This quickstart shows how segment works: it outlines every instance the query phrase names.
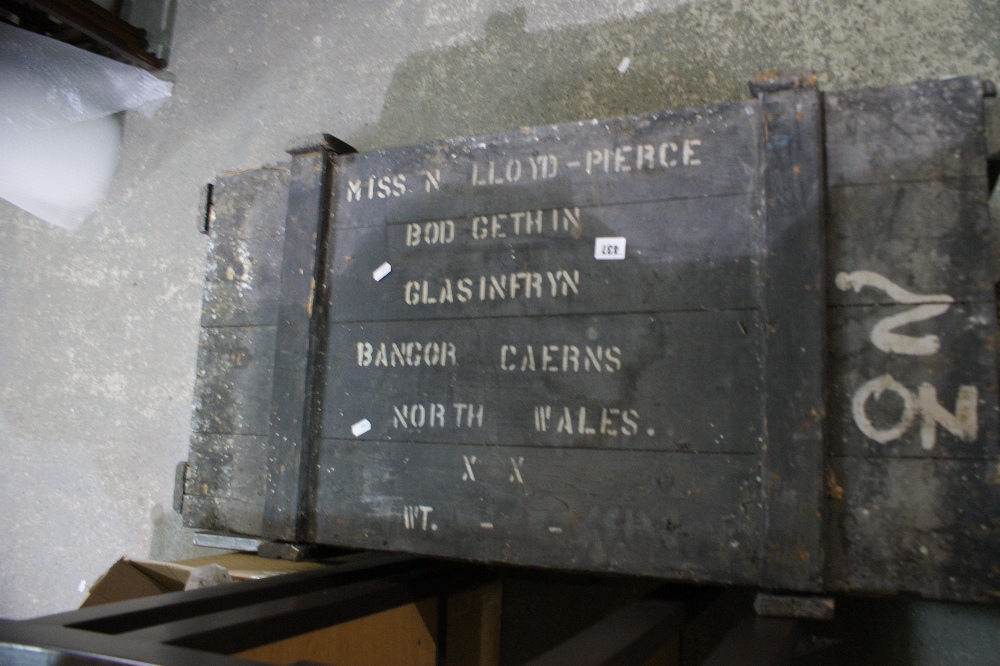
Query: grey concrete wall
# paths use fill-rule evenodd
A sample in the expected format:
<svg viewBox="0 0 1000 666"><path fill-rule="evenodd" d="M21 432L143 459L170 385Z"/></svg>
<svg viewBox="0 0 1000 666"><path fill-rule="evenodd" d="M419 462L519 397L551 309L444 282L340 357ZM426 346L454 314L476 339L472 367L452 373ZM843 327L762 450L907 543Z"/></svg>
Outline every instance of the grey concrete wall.
<svg viewBox="0 0 1000 666"><path fill-rule="evenodd" d="M120 555L175 557L189 552L190 536L170 509L174 464L186 457L206 239L194 230L201 187L220 172L284 159L283 150L295 136L325 130L364 150L442 137L503 131L524 125L619 115L747 97L745 79L758 70L802 65L818 69L824 89L890 84L957 74L974 74L1000 81L1000 4L999 0L747 1L410 0L348 1L179 0L168 68L176 79L174 95L154 118L127 116L122 162L111 192L92 218L74 233L56 229L0 201L0 586L0 617L24 617L72 608L85 596L83 590ZM616 68L626 55L632 64L623 75Z"/></svg>

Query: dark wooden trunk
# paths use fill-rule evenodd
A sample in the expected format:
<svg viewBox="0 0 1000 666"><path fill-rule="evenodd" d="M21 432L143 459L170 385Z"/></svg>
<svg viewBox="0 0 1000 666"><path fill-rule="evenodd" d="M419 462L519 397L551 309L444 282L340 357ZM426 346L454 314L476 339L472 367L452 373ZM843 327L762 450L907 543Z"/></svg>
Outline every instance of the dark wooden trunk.
<svg viewBox="0 0 1000 666"><path fill-rule="evenodd" d="M215 183L194 430L182 501L187 525L266 538L589 571L606 571L795 591L912 592L934 598L992 600L1000 580L993 556L1000 545L995 301L990 249L981 82L972 77L823 95L806 76L786 85L757 85L751 101L617 119L521 129L508 134L359 153L326 136L294 150L291 164L220 176Z"/></svg>

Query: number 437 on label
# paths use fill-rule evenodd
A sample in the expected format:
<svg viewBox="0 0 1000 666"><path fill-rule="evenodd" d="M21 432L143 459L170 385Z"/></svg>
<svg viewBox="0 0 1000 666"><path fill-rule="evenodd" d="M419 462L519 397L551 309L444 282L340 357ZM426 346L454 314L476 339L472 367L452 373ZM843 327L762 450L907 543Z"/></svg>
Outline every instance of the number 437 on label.
<svg viewBox="0 0 1000 666"><path fill-rule="evenodd" d="M594 258L600 260L621 260L625 258L626 241L626 237L600 237L595 239L595 245Z"/></svg>

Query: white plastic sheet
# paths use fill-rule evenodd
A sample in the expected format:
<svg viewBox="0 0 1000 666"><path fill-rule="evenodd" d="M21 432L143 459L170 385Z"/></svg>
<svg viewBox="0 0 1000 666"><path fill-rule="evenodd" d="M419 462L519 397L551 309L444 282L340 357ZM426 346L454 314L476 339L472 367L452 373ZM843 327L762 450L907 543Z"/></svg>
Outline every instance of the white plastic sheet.
<svg viewBox="0 0 1000 666"><path fill-rule="evenodd" d="M172 85L142 70L0 22L0 197L54 225L72 229L79 225L103 199L118 163L121 141L121 120L115 114L127 110L137 110L150 117L170 96Z"/></svg>

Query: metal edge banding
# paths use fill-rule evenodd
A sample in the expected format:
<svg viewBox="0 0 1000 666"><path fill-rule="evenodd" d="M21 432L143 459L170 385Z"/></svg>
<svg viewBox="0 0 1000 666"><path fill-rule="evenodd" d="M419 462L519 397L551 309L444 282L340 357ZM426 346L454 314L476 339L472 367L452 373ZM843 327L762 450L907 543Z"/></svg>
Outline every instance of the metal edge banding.
<svg viewBox="0 0 1000 666"><path fill-rule="evenodd" d="M288 151L292 156L281 278L278 324L271 403L265 501L261 537L278 541L296 541L302 538L305 527L304 514L310 482L309 467L317 425L317 393L322 391L321 370L316 354L322 349L325 327L325 288L326 231L331 203L330 175L333 155L354 151L348 145L328 135L316 135L297 141Z"/></svg>
<svg viewBox="0 0 1000 666"><path fill-rule="evenodd" d="M823 582L824 542L822 522L825 408L824 389L826 355L824 189L822 105L818 89L811 87L759 93L762 115L762 179L765 249L762 280L765 335L763 343L763 378L765 438L761 453L764 514L760 584L771 589L820 590Z"/></svg>
<svg viewBox="0 0 1000 666"><path fill-rule="evenodd" d="M193 537L193 544L197 546L244 552L256 552L261 544L260 539L249 536L201 531L196 531Z"/></svg>

